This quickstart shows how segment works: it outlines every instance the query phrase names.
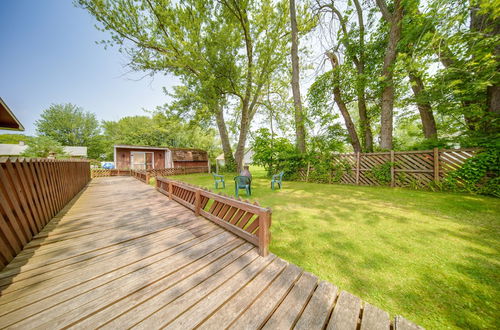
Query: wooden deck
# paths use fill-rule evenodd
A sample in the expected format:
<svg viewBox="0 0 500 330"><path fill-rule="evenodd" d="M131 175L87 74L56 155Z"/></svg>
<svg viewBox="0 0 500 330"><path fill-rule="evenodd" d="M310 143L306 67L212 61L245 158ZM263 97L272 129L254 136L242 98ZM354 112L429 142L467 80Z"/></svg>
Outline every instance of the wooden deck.
<svg viewBox="0 0 500 330"><path fill-rule="evenodd" d="M260 257L256 247L203 218L194 216L192 212L174 201L170 201L152 187L130 177L110 177L96 179L43 229L0 274L0 328L93 328L100 327L112 329L122 328L221 329L225 328L246 329L264 328L269 329L358 329L417 329L414 325L399 317L392 323L387 313L326 282L275 256Z"/></svg>

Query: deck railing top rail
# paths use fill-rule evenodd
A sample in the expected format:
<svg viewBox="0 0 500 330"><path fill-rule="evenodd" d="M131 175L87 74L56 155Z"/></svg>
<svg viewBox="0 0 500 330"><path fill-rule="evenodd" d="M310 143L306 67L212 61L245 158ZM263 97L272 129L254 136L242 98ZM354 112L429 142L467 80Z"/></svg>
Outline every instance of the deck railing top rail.
<svg viewBox="0 0 500 330"><path fill-rule="evenodd" d="M90 162L86 159L75 158L61 159L53 159L43 158L21 157L12 157L2 156L4 157L0 157L0 163L4 163L8 161L13 162L20 161L20 162L24 161L29 162L50 162L65 163L80 162L85 163L89 163Z"/></svg>

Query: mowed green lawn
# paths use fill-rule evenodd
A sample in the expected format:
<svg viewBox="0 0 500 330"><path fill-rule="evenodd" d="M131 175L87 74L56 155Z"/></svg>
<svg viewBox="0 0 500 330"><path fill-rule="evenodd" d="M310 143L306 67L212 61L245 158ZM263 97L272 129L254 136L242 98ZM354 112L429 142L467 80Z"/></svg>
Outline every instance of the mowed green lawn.
<svg viewBox="0 0 500 330"><path fill-rule="evenodd" d="M500 230L500 199L461 194L440 193L381 187L370 187L292 182L285 182L282 190L272 191L262 169L251 168L254 177L252 201L257 199L262 206L272 207L273 213L271 252L297 265L387 311L393 316L399 314L427 328L499 328L500 266L499 252ZM172 178L214 189L211 174L195 174ZM226 175L226 194L234 194L233 175Z"/></svg>

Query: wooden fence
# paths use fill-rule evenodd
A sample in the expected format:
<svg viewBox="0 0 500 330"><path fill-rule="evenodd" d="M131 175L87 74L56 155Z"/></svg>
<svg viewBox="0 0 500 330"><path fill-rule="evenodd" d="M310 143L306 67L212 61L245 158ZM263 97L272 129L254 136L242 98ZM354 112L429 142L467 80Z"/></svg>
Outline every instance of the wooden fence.
<svg viewBox="0 0 500 330"><path fill-rule="evenodd" d="M132 171L128 170L108 169L91 169L91 176L92 178L101 177L120 176L130 176Z"/></svg>
<svg viewBox="0 0 500 330"><path fill-rule="evenodd" d="M439 182L448 172L460 168L466 160L472 157L477 153L478 149L450 149L452 150L434 148L433 150L415 151L398 151L367 153L360 153L340 154L332 160L341 171L335 181L339 183L362 185L382 185L386 184L395 187L426 187L433 182ZM389 172L389 176L385 182L381 181L374 172L384 166ZM308 180L309 173L315 169L302 170L300 174L302 180ZM331 173L332 178L338 173Z"/></svg>
<svg viewBox="0 0 500 330"><path fill-rule="evenodd" d="M39 233L48 222L78 193L86 186L90 179L90 165L88 161L70 160L7 158L0 158L0 269L9 263L35 235Z"/></svg>
<svg viewBox="0 0 500 330"><path fill-rule="evenodd" d="M130 175L143 182L149 184L149 181L150 177L148 171L144 170L130 170Z"/></svg>
<svg viewBox="0 0 500 330"><path fill-rule="evenodd" d="M208 173L209 169L206 165L201 167L181 167L160 169L140 170L123 170L113 169L109 170L103 169L92 169L91 173L92 178L98 177L121 176L125 176L134 175L133 172L147 172L149 177L178 175L198 173Z"/></svg>
<svg viewBox="0 0 500 330"><path fill-rule="evenodd" d="M238 236L259 247L260 256L264 256L268 255L269 251L271 216L271 210L267 208L263 208L257 204L252 204L247 201L243 201L226 196L216 194L204 189L157 176L156 179L157 190L166 195L171 199L194 211L195 215L200 215L210 220Z"/></svg>

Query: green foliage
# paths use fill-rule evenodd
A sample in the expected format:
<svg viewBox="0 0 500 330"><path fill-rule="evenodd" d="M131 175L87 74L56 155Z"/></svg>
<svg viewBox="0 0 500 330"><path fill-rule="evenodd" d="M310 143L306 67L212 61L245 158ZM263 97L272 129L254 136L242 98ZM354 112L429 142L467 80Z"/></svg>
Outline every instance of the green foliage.
<svg viewBox="0 0 500 330"><path fill-rule="evenodd" d="M103 154L102 144L100 140L100 129L98 121L93 113L85 112L81 107L68 103L66 104L52 104L49 108L44 110L40 118L35 124L39 135L48 137L64 146L88 146L88 158L101 159Z"/></svg>
<svg viewBox="0 0 500 330"><path fill-rule="evenodd" d="M494 196L500 198L500 148L489 148L468 159L461 168L448 174L444 181L444 188L455 191L462 191Z"/></svg>
<svg viewBox="0 0 500 330"><path fill-rule="evenodd" d="M30 139L30 143L28 148L20 155L24 157L43 158L47 158L51 153L55 154L55 158L63 158L67 156L64 151L62 145L57 141L47 136L38 136Z"/></svg>
<svg viewBox="0 0 500 330"><path fill-rule="evenodd" d="M296 176L299 168L302 163L299 155L296 150L295 145L285 138L281 137L273 137L267 128L261 128L255 133L252 145L252 149L254 152L253 160L255 164L263 166L266 170L269 176L273 175L280 171L284 171L286 179L289 179Z"/></svg>
<svg viewBox="0 0 500 330"><path fill-rule="evenodd" d="M385 163L374 166L367 172L367 175L376 180L380 183L383 184L389 184L391 181L391 169L393 165L394 167L394 163L390 162L385 162Z"/></svg>
<svg viewBox="0 0 500 330"><path fill-rule="evenodd" d="M0 144L20 144L18 143L22 141L26 143L24 144L29 144L29 142L32 138L32 137L22 134L0 134Z"/></svg>
<svg viewBox="0 0 500 330"><path fill-rule="evenodd" d="M250 170L253 176L251 201L273 209L271 252L299 266L323 279L327 280L394 315L400 315L428 329L497 329L498 314L496 309L486 306L495 306L500 291L498 253L500 204L496 198L445 192L433 192L383 187L320 184L288 181L284 183L282 190L270 190L270 181L264 169L252 166ZM213 178L207 173L178 176L174 179L206 187L213 188ZM226 189L219 189L223 193L234 195L234 185L226 184Z"/></svg>
<svg viewBox="0 0 500 330"><path fill-rule="evenodd" d="M168 117L162 113L158 112L151 117L145 116L140 116L124 117L117 121L104 121L102 124L104 133L103 138L106 150L106 159L113 159L113 145L118 144L157 146L195 148L206 150L209 154L209 158L214 159L220 153L220 149L215 138L216 134L214 129L205 129L194 123L187 123L181 118L173 116Z"/></svg>
<svg viewBox="0 0 500 330"><path fill-rule="evenodd" d="M287 180L298 180L300 171L306 171L310 169L308 180L316 182L328 182L337 181L342 175L344 170L349 170L348 165L343 163L339 160L334 163L335 152L341 150L343 144L338 141L338 126L332 125L329 129L326 134L312 137L308 145L308 153L304 154L299 154L296 149L294 143L283 137L273 137L269 130L262 128L258 130L254 136L252 147L254 154L254 160L255 164L263 166L269 175L284 171Z"/></svg>
<svg viewBox="0 0 500 330"><path fill-rule="evenodd" d="M130 67L137 71L172 73L180 79L185 88L176 90L175 95L181 97L173 107L179 109L188 100L187 95L193 96L193 102L187 102L190 110L195 110L197 118L201 120L214 119L224 106L232 119L239 122L239 128L242 134L237 134L239 147L244 148L251 122L259 108L257 104L263 96L264 87L279 77L286 76L287 68L288 39L286 35L288 12L287 1L260 0L256 1L218 1L190 0L178 2L165 0L151 1L139 1L117 0L112 1L90 0L76 0L77 4L88 11L99 22L101 29L107 31L111 36L110 40L102 41L106 45L117 46L130 57ZM217 122L220 131L224 128L226 122ZM227 146L229 141L222 133Z"/></svg>

